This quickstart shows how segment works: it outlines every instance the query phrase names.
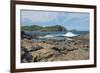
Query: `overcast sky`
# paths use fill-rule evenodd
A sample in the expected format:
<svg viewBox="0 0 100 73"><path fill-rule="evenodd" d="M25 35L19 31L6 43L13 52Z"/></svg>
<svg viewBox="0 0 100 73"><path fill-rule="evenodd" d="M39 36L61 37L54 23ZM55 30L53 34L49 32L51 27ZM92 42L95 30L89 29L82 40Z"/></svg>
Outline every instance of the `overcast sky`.
<svg viewBox="0 0 100 73"><path fill-rule="evenodd" d="M89 30L89 13L83 13L69 12L62 12L58 11L60 12L48 11L42 11L28 10L21 10L21 25L24 26L36 25L45 26L60 25L64 26L66 29L71 30L71 29L82 30L86 31Z"/></svg>

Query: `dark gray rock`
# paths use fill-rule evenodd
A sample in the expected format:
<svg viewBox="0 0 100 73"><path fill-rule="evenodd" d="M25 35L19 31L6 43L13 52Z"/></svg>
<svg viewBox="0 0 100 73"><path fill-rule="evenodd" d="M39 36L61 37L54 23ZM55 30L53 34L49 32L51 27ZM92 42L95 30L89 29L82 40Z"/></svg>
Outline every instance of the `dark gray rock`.
<svg viewBox="0 0 100 73"><path fill-rule="evenodd" d="M32 36L28 34L27 34L23 31L21 31L21 39L25 39L24 38L28 39L32 39Z"/></svg>
<svg viewBox="0 0 100 73"><path fill-rule="evenodd" d="M25 61L29 62L32 62L33 57L31 53L25 48L21 48L21 62L27 62Z"/></svg>
<svg viewBox="0 0 100 73"><path fill-rule="evenodd" d="M32 62L33 57L30 53L26 53L25 55L25 59L29 62Z"/></svg>

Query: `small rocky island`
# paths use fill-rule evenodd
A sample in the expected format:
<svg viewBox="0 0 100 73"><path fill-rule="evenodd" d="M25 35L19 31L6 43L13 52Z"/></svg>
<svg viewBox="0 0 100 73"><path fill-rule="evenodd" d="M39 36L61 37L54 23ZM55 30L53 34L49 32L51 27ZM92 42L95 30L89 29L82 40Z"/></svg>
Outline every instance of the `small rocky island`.
<svg viewBox="0 0 100 73"><path fill-rule="evenodd" d="M21 27L22 31L21 32L21 61L22 63L35 62L46 62L59 61L80 60L85 60L89 59L89 33L82 34L77 36L65 36L61 35L53 36L55 37L50 36L52 31L52 33L58 32L56 33L62 32L66 33L69 31L67 30L62 26L57 25L53 26L44 27L33 25L35 26L25 26ZM31 34L31 35L26 32L31 32L33 31L37 31L33 33L35 34ZM47 37L46 33L47 34L49 34L49 37ZM46 34L43 34L44 31ZM37 32L39 33L36 33Z"/></svg>

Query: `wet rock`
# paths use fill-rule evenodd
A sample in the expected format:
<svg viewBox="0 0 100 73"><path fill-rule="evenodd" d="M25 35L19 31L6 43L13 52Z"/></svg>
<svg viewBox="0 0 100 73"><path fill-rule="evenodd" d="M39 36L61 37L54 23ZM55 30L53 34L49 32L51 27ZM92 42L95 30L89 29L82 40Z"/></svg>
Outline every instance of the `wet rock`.
<svg viewBox="0 0 100 73"><path fill-rule="evenodd" d="M25 48L21 48L21 62L27 62L25 61L30 62L31 62L33 58L33 57L29 51Z"/></svg>
<svg viewBox="0 0 100 73"><path fill-rule="evenodd" d="M32 36L27 34L23 31L21 31L21 39L25 39L24 38L31 40L29 39L32 39Z"/></svg>

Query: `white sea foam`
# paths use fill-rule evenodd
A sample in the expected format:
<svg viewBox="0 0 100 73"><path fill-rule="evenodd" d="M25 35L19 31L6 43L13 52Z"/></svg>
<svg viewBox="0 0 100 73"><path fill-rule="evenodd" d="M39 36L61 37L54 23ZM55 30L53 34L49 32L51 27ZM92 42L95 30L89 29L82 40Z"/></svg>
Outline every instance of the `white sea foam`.
<svg viewBox="0 0 100 73"><path fill-rule="evenodd" d="M78 35L71 33L73 32L69 32L63 35L69 37L77 36Z"/></svg>
<svg viewBox="0 0 100 73"><path fill-rule="evenodd" d="M46 35L45 38L51 37L55 37L52 35Z"/></svg>
<svg viewBox="0 0 100 73"><path fill-rule="evenodd" d="M71 33L73 32L69 32L65 34L56 34L46 35L43 37L40 38L49 38L62 36L67 37L65 36L70 37L76 36L78 35Z"/></svg>

